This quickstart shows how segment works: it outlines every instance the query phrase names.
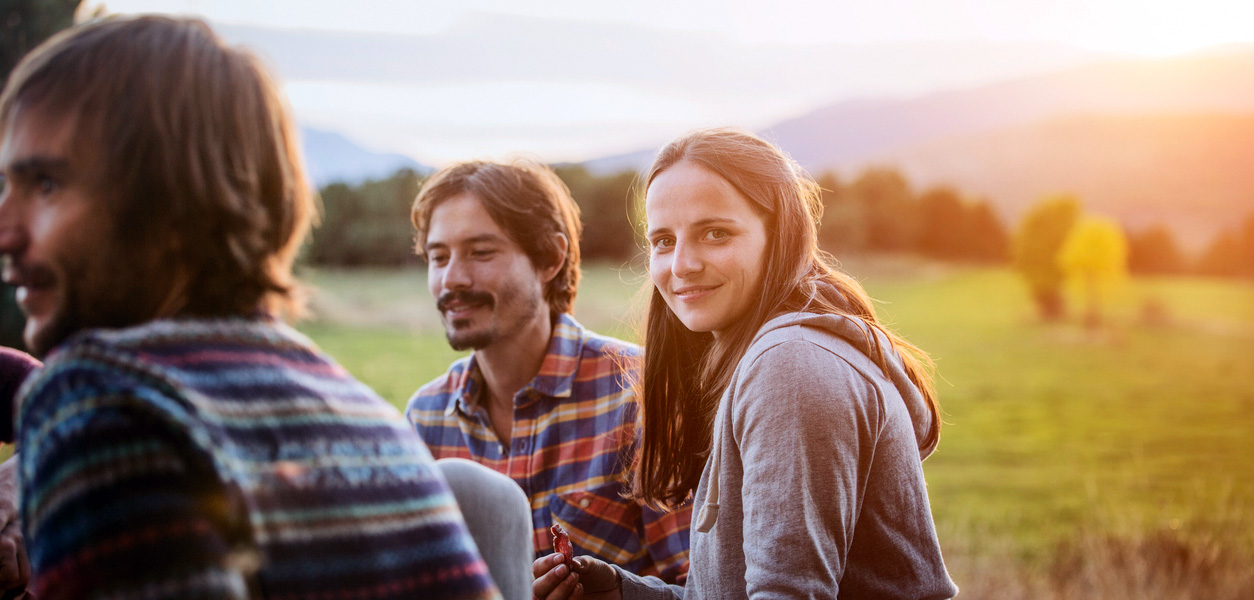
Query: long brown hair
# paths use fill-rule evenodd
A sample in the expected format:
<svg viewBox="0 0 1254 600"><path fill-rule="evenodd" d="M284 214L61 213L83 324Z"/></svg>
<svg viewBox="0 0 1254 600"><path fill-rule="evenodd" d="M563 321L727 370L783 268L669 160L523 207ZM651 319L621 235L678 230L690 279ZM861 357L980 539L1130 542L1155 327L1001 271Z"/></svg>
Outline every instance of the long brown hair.
<svg viewBox="0 0 1254 600"><path fill-rule="evenodd" d="M681 161L690 161L714 172L733 186L763 219L768 234L760 302L718 338L688 330L671 311L656 288L652 291L645 323L643 373L636 390L641 414L640 444L632 470L632 496L656 507L674 506L685 501L695 489L712 443L713 416L737 364L761 326L773 316L796 311L856 316L873 329L866 332L876 362L886 371L889 359L880 341L885 338L902 361L908 376L928 402L934 419L924 447L934 446L939 436L939 407L931 381L931 363L926 354L885 328L876 316L871 299L854 279L830 266L831 259L817 247L817 223L822 211L818 186L802 172L799 166L773 145L753 135L730 129L706 129L683 135L660 150L647 176L646 189L657 175Z"/></svg>

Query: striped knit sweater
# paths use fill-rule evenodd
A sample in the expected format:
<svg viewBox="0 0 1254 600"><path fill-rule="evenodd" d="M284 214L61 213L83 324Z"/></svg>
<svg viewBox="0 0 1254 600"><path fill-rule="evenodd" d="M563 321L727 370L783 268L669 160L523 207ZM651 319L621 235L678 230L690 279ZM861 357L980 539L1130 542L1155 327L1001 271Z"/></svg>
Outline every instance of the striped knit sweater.
<svg viewBox="0 0 1254 600"><path fill-rule="evenodd" d="M33 571L32 589L41 600L60 598L499 598L448 488L435 469L428 450L398 413L295 331L271 320L163 320L124 330L82 332L55 350L42 371L25 385L19 419L21 515Z"/></svg>

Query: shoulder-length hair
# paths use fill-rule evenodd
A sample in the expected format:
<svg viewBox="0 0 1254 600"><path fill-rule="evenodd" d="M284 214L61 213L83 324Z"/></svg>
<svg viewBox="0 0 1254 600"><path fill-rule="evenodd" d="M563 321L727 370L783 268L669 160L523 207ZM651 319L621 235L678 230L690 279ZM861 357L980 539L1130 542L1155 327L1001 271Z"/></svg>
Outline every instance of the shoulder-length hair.
<svg viewBox="0 0 1254 600"><path fill-rule="evenodd" d="M939 435L939 407L931 381L931 363L926 354L885 328L876 316L871 299L854 279L830 266L830 258L817 247L817 226L822 210L818 186L802 172L799 166L773 145L753 135L730 129L710 129L694 131L673 141L660 150L647 176L646 187L663 171L682 161L691 161L722 177L748 201L765 223L767 238L760 302L716 340L710 333L693 333L680 322L655 287L652 292L645 321L644 364L636 395L640 406L640 443L632 470L632 495L653 506L674 506L685 501L695 489L711 446L714 413L737 365L761 326L774 316L799 310L858 317L890 342L889 350L899 355L911 380L929 403L933 417L931 430L924 446L933 446ZM874 331L867 331L869 345L876 350L872 358L885 370L890 359Z"/></svg>
<svg viewBox="0 0 1254 600"><path fill-rule="evenodd" d="M544 285L545 298L554 316L572 311L580 277L580 239L582 228L579 209L566 185L550 167L528 160L519 159L507 164L483 161L467 161L447 167L429 178L418 193L411 210L411 220L416 230L415 252L423 257L432 213L440 204L456 195L467 193L476 197L493 220L525 253L533 266L538 268L552 266L560 251L555 234L562 234L567 240L566 254L557 274Z"/></svg>
<svg viewBox="0 0 1254 600"><path fill-rule="evenodd" d="M30 53L14 70L0 98L0 130L7 130L20 112L30 110L49 118L74 119L78 144L96 167L101 199L106 202L118 244L156 254L187 280L178 314L201 316L242 315L258 311L300 313L300 296L290 268L315 213L315 199L306 181L295 127L281 93L261 62L252 53L228 46L200 20L154 16L108 18L60 32Z"/></svg>

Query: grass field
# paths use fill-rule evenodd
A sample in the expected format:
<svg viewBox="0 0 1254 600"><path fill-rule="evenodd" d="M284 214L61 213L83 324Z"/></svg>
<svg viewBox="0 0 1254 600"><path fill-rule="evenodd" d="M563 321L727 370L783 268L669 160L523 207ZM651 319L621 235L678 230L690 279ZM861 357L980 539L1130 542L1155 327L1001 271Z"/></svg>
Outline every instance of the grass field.
<svg viewBox="0 0 1254 600"><path fill-rule="evenodd" d="M882 313L897 331L929 352L936 361L945 420L940 449L925 465L934 512L950 566L966 596L1145 597L1148 589L1163 597L1226 597L1224 589L1197 588L1198 582L1163 583L1164 572L1189 571L1194 578L1222 579L1235 590L1254 583L1245 573L1254 551L1254 284L1191 278L1130 281L1113 301L1106 330L1094 335L1075 325L1044 326L1035 320L1025 290L1013 274L1006 270L953 268L923 263L878 260L846 264L881 303ZM418 385L439 374L457 354L446 347L421 271L311 273L320 291L315 304L322 316L300 326L347 368L399 407ZM597 331L631 338L642 276L601 266L587 270L575 314ZM1153 320L1144 317L1149 305L1155 306ZM1108 570L1121 571L1113 584Z"/></svg>

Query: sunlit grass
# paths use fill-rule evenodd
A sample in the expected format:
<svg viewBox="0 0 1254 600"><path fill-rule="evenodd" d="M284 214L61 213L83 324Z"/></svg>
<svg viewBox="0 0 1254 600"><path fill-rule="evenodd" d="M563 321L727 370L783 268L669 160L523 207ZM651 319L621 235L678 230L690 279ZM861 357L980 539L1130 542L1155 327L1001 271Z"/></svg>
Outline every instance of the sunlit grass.
<svg viewBox="0 0 1254 600"><path fill-rule="evenodd" d="M945 415L940 450L925 463L931 502L946 551L967 574L989 557L1047 568L1076 544L1112 534L1130 544L1159 532L1212 532L1223 546L1254 556L1254 376L1254 285L1229 281L1176 278L1132 281L1114 301L1105 332L1090 334L1077 325L1044 326L1036 321L1026 292L1012 272L999 269L961 269L922 264L904 268L846 262L874 297L883 301L879 309L894 329L930 353L938 366L938 387ZM312 322L301 327L351 371L398 406L420 385L441 373L457 355L445 343L420 271L400 273L319 273L314 279L343 293L379 294L374 286L401 297L391 300L427 312L427 325L361 328L334 322ZM633 301L643 281L638 274L601 267L587 269L575 313L594 330L630 337ZM1168 319L1143 324L1144 304L1151 299L1165 309ZM386 301L368 310L389 311Z"/></svg>

